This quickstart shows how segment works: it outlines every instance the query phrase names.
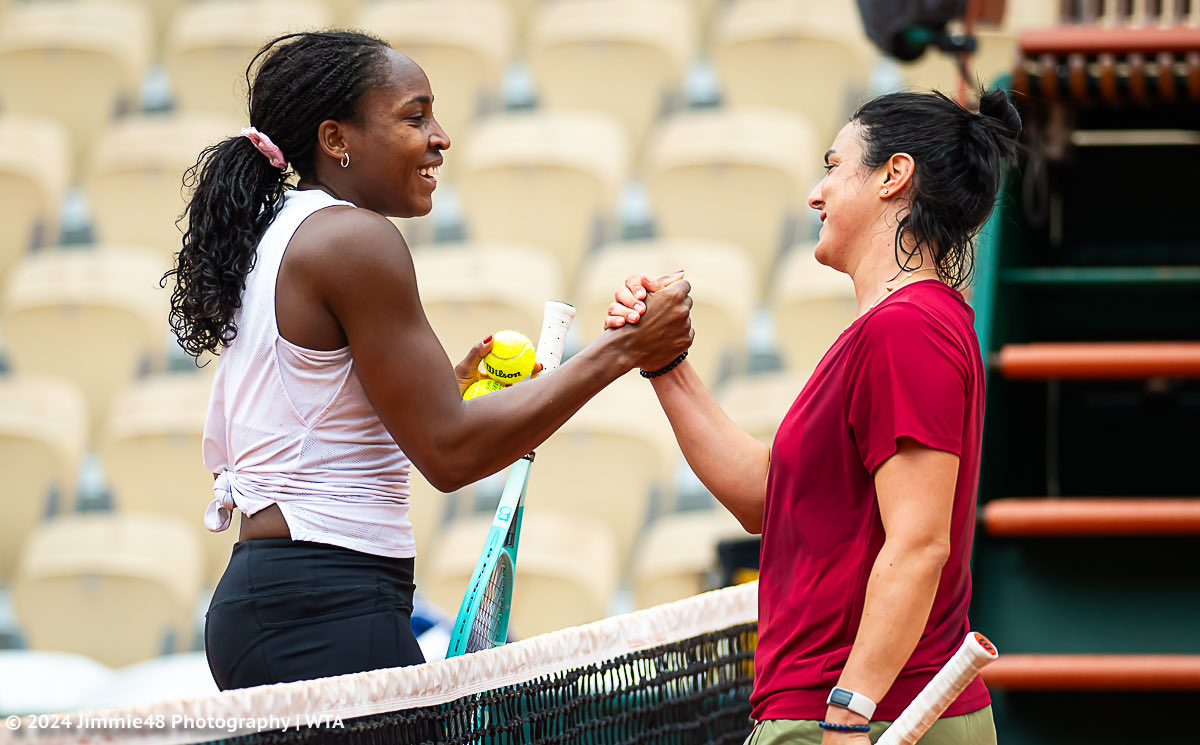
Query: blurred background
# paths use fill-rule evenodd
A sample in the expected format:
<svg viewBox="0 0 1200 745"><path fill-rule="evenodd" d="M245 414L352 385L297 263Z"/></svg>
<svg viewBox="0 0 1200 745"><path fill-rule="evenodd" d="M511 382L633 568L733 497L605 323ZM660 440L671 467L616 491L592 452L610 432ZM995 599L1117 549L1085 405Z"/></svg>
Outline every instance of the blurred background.
<svg viewBox="0 0 1200 745"><path fill-rule="evenodd" d="M169 290L158 283L180 245L181 177L202 149L247 125L245 65L266 39L288 31L341 25L374 33L423 65L436 97L435 115L452 138L430 216L396 221L413 252L424 306L452 361L500 327L536 334L545 298L564 299L579 308L568 354L598 335L612 291L628 273L686 270L695 297L693 362L732 418L766 443L823 352L856 315L850 281L811 258L818 220L805 203L833 136L861 101L903 87L960 93L958 49L973 49L966 68L974 83L1009 86L1026 122L1025 153L983 238L971 299L989 366L989 417L981 494L981 515L974 624L1023 664L992 679L1000 723L1030 742L1068 742L1077 735L1044 729L1064 701L1087 713L1131 701L1129 669L1145 675L1140 691L1182 701L1200 689L1194 622L1200 612L1194 479L1183 476L1196 454L1200 393L1186 361L1200 332L1195 303L1200 261L1192 175L1200 163L1200 1L1015 0L961 3L967 14L918 16L915 3L894 3L904 36L871 39L854 0L0 0L0 506L0 713L51 711L215 691L202 654L203 612L237 533L207 534L201 521L213 480L200 461L201 433L215 359L200 367L178 350L166 324ZM757 546L713 500L683 462L650 386L633 373L603 392L540 449L525 513L512 632L521 637L645 607L755 576ZM413 475L412 517L418 540L417 581L432 625L456 610L493 511L504 474L444 495ZM1171 342L1184 367L1156 367L1158 349L1134 353L1144 367L1106 381L1072 378L1053 354L1041 373L1019 378L993 354L1041 350L1039 342ZM1096 513L1115 506L1152 520L1135 529L1120 515L1097 528ZM1066 678L1050 681L1035 673L1058 661ZM1103 366L1115 348L1099 346L1086 364ZM1043 513L1072 497L1079 513ZM440 656L445 641L429 636L427 655ZM887 3L862 2L877 22Z"/></svg>

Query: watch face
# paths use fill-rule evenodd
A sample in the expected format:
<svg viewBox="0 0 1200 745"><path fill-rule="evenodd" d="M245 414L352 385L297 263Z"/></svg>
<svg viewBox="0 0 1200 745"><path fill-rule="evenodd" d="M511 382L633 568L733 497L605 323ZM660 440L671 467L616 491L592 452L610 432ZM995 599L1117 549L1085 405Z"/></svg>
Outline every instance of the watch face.
<svg viewBox="0 0 1200 745"><path fill-rule="evenodd" d="M852 692L845 689L835 688L831 691L828 702L843 707L849 706L853 696Z"/></svg>

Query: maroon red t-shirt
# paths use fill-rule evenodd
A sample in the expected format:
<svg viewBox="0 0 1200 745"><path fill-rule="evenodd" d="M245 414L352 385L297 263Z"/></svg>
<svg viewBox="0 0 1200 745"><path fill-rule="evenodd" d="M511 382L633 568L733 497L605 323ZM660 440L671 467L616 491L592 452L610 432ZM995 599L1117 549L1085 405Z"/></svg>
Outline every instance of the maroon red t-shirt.
<svg viewBox="0 0 1200 745"><path fill-rule="evenodd" d="M860 622L868 579L885 537L876 499L873 472L897 450L897 439L904 436L960 457L951 527L951 553L942 574L929 619L915 651L876 710L875 719L894 719L959 647L969 629L967 615L971 589L969 562L973 539L984 408L984 371L971 310L958 292L931 279L903 286L843 332L821 361L780 426L773 442L763 523L755 687L751 698L754 719L823 719L827 697L845 665ZM978 677L946 711L947 716L969 713L990 704L990 696Z"/></svg>

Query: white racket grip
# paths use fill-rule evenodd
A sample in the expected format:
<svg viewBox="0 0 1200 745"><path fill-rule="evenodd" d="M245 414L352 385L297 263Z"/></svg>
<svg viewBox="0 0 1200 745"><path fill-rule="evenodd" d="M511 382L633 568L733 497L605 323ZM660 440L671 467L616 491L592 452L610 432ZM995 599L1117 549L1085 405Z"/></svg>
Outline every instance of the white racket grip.
<svg viewBox="0 0 1200 745"><path fill-rule="evenodd" d="M949 706L986 666L998 658L997 650L986 637L976 632L969 632L960 648L882 735L875 745L912 745L917 742Z"/></svg>
<svg viewBox="0 0 1200 745"><path fill-rule="evenodd" d="M542 374L552 371L560 364L564 350L568 332L577 310L571 305L558 301L550 300L545 303L543 324L535 356L536 361L542 364Z"/></svg>

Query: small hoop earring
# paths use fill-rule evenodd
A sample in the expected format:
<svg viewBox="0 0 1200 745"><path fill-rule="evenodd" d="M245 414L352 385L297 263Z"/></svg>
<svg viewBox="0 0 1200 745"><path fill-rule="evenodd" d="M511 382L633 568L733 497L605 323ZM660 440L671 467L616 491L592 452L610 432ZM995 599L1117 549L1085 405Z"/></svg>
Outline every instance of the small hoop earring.
<svg viewBox="0 0 1200 745"><path fill-rule="evenodd" d="M340 164L342 168L347 168L350 163L350 157L348 152L344 152Z"/></svg>

